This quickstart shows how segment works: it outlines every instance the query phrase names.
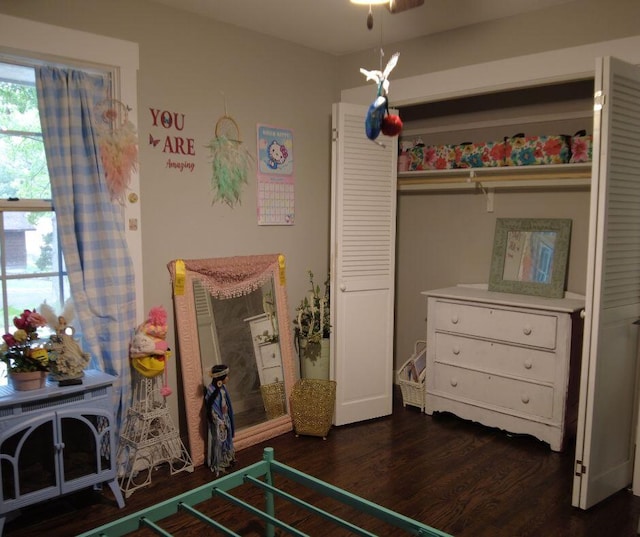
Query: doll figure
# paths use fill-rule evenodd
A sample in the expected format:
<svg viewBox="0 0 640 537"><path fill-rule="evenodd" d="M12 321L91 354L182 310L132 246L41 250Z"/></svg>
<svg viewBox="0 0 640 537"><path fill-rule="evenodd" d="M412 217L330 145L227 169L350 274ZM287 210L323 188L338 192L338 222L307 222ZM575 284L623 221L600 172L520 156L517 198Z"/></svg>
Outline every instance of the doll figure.
<svg viewBox="0 0 640 537"><path fill-rule="evenodd" d="M234 428L233 412L230 398L225 385L228 379L229 367L221 364L212 366L211 373L212 380L206 391L205 398L205 407L209 430L208 439L207 462L210 468L217 476L235 463L235 452L233 444Z"/></svg>

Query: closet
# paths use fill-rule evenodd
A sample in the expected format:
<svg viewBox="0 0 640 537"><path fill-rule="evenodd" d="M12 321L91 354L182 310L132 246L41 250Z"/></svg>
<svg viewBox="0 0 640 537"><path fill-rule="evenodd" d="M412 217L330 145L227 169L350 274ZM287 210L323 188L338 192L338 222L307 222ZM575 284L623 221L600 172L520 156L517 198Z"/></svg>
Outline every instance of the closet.
<svg viewBox="0 0 640 537"><path fill-rule="evenodd" d="M460 68L393 81L390 96L392 104L401 108L469 96L593 79L596 111L593 118L594 156L588 173L574 179L583 182L591 191L589 250L583 266L587 272L586 300L577 443L573 504L585 509L629 484L632 478L634 455L636 407L635 392L637 341L637 326L632 323L640 317L640 258L640 195L640 165L638 161L640 133L640 94L637 69L605 56L612 56L640 65L640 38L635 37ZM364 87L342 91L342 102L359 103L362 120L371 97L371 88ZM340 339L357 337L349 329L349 317L342 317L339 304L334 301L339 328L334 335L333 347L338 350L345 345ZM333 353L333 369L338 376L349 360L339 353ZM545 179L536 177L525 187L545 188ZM390 172L388 182L402 186L403 177ZM332 287L340 288L340 271L332 274ZM332 248L332 267L340 264L342 260L333 261L338 252ZM349 400L351 394L345 393L337 405ZM449 180L448 188L455 189L456 182ZM482 188L487 188L488 180L482 179ZM371 362L369 368L385 365ZM340 168L339 157L333 168ZM464 184L464 189L477 186ZM640 483L636 477L636 491ZM461 135L460 142L468 141Z"/></svg>

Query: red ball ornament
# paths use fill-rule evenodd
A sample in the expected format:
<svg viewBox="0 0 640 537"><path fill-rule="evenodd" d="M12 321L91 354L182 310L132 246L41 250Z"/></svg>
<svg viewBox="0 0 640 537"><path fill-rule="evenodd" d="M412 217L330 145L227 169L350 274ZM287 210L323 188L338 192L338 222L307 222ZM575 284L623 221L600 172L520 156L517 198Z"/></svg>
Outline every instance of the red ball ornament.
<svg viewBox="0 0 640 537"><path fill-rule="evenodd" d="M389 114L384 117L382 123L381 130L384 135L389 136L395 136L399 135L402 130L403 126L402 121L398 115L393 115Z"/></svg>

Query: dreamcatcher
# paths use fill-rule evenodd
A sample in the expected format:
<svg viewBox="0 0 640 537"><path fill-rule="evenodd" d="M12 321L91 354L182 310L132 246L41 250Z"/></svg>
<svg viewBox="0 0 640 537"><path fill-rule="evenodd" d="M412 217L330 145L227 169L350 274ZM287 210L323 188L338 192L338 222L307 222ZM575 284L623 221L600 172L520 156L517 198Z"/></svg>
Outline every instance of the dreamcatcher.
<svg viewBox="0 0 640 537"><path fill-rule="evenodd" d="M223 201L231 207L240 202L242 186L247 183L247 174L249 165L253 157L243 148L238 126L234 119L228 115L225 99L225 114L218 119L215 128L215 136L207 146L210 150L212 161L212 171L211 186L214 196L212 203Z"/></svg>
<svg viewBox="0 0 640 537"><path fill-rule="evenodd" d="M138 160L138 139L135 127L128 117L130 108L119 100L113 99L108 99L97 105L95 112L97 127L99 150L107 184L112 200L122 203L124 198L124 194L130 183L132 172L136 172Z"/></svg>

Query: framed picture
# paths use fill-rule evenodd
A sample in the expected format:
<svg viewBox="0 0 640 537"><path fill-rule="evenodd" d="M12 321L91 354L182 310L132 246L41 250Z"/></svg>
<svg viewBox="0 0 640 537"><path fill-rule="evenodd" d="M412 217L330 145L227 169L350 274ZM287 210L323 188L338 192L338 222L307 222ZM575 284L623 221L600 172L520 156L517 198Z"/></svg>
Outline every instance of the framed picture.
<svg viewBox="0 0 640 537"><path fill-rule="evenodd" d="M571 219L535 219L503 218L496 221L493 250L489 281L489 290L555 298L564 298L571 229Z"/></svg>

